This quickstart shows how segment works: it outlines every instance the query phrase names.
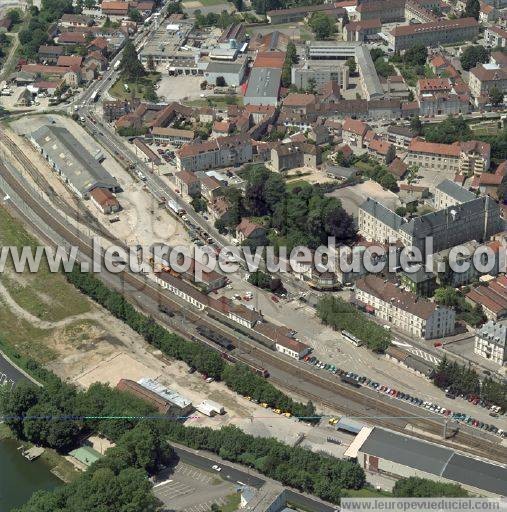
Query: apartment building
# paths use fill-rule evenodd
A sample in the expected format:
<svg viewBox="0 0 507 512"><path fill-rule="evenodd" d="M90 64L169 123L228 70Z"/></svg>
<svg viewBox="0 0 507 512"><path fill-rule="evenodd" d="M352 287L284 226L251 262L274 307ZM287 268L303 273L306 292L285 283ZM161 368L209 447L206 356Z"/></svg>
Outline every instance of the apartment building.
<svg viewBox="0 0 507 512"><path fill-rule="evenodd" d="M476 199L476 195L451 180L446 179L439 184L435 189L434 198L434 205L435 209L440 210L452 206Z"/></svg>
<svg viewBox="0 0 507 512"><path fill-rule="evenodd" d="M418 297L412 293L403 291L393 283L374 275L368 275L356 281L355 296L356 300L373 309L373 313L379 318L386 321L410 335L425 339L432 339L444 337L454 333L455 321L455 311Z"/></svg>
<svg viewBox="0 0 507 512"><path fill-rule="evenodd" d="M201 191L201 183L197 176L192 172L185 170L183 170L175 174L175 182L182 195L187 198L191 198L199 196Z"/></svg>
<svg viewBox="0 0 507 512"><path fill-rule="evenodd" d="M301 89L307 89L311 81L315 81L315 85L317 89L321 88L327 83L331 81L337 83L340 89L347 89L349 84L349 67L345 65L345 62L338 62L335 60L303 60L299 63L292 66L291 73L291 83Z"/></svg>
<svg viewBox="0 0 507 512"><path fill-rule="evenodd" d="M387 23L404 21L405 17L405 0L367 0L369 1L360 2L355 9L358 14L358 19L362 21L375 19L379 19L383 23Z"/></svg>
<svg viewBox="0 0 507 512"><path fill-rule="evenodd" d="M368 241L376 241L382 243L398 241L406 247L417 247L423 255L437 252L474 240L481 242L486 240L503 229L503 222L498 204L488 196L481 196L470 201L407 220L379 203L373 199L369 198L359 207L358 218L358 226L360 234Z"/></svg>
<svg viewBox="0 0 507 512"><path fill-rule="evenodd" d="M464 41L470 41L477 37L479 32L479 25L476 19L470 17L451 20L447 19L429 23L417 24L396 27L387 35L390 48L395 51L405 50L417 45L432 47L444 44L454 43Z"/></svg>
<svg viewBox="0 0 507 512"><path fill-rule="evenodd" d="M408 127L395 125L393 126L388 126L386 134L387 141L393 144L396 148L403 149L407 148L411 142L416 136L414 132Z"/></svg>
<svg viewBox="0 0 507 512"><path fill-rule="evenodd" d="M279 144L271 149L271 166L274 171L280 172L303 166L312 168L316 168L321 162L321 149L315 145L307 143L299 143L294 142L287 144Z"/></svg>
<svg viewBox="0 0 507 512"><path fill-rule="evenodd" d="M477 174L487 171L490 166L490 145L479 141L457 142L453 144L442 144L426 142L419 139L413 139L408 146L407 151L407 156L405 162L410 165L414 164L424 169L449 171L466 175L473 174Z"/></svg>
<svg viewBox="0 0 507 512"><path fill-rule="evenodd" d="M178 146L187 143L192 142L195 138L195 132L192 130L181 129L177 129L169 127L154 127L151 132L154 142L159 143L171 143Z"/></svg>
<svg viewBox="0 0 507 512"><path fill-rule="evenodd" d="M474 344L474 353L497 364L502 366L507 363L507 325L499 323L493 321L489 321L478 329L476 332Z"/></svg>
<svg viewBox="0 0 507 512"><path fill-rule="evenodd" d="M486 28L484 34L485 44L494 47L505 47L507 44L507 32L504 28L495 26Z"/></svg>
<svg viewBox="0 0 507 512"><path fill-rule="evenodd" d="M365 138L366 134L370 129L369 125L359 120L354 119L347 117L344 121L342 125L342 134L343 142L349 146L354 147L363 148L365 144Z"/></svg>
<svg viewBox="0 0 507 512"><path fill-rule="evenodd" d="M179 171L183 170L196 171L239 165L251 161L253 156L251 139L243 135L234 135L227 137L222 137L212 140L201 142L186 144L176 153L176 164Z"/></svg>
<svg viewBox="0 0 507 512"><path fill-rule="evenodd" d="M482 96L488 96L490 92L494 87L504 93L507 93L507 68L498 64L490 63L485 64L479 64L469 71L469 87L472 94L475 98Z"/></svg>

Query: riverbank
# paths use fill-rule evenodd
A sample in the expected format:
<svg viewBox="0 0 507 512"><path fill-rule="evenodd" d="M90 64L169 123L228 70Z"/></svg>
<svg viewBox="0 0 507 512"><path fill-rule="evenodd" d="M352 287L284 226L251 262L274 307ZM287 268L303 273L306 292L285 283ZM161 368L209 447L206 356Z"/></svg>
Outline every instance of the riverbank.
<svg viewBox="0 0 507 512"><path fill-rule="evenodd" d="M47 448L46 447L44 453L36 461L45 465L50 473L60 480L63 483L70 483L80 476L80 472L76 470L72 463L65 459L65 457L59 454L54 450ZM13 443L16 445L16 450L21 446L23 450L32 447L30 443L23 442L16 439L8 427L4 424L0 424L0 443L4 442ZM23 460L21 453L22 450L19 450L19 458Z"/></svg>

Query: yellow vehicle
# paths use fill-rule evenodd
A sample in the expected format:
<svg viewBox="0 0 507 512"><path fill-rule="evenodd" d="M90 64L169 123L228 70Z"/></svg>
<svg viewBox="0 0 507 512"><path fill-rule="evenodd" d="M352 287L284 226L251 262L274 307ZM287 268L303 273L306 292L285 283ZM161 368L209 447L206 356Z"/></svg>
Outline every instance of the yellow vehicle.
<svg viewBox="0 0 507 512"><path fill-rule="evenodd" d="M338 422L339 421L338 418L336 418L332 417L334 418L330 418L328 422L331 425L336 425Z"/></svg>
<svg viewBox="0 0 507 512"><path fill-rule="evenodd" d="M253 399L249 396L246 396L245 398L250 401Z"/></svg>
<svg viewBox="0 0 507 512"><path fill-rule="evenodd" d="M267 403L261 403L260 406L266 409L269 407Z"/></svg>
<svg viewBox="0 0 507 512"><path fill-rule="evenodd" d="M282 414L282 411L279 409L274 409L273 412L277 414Z"/></svg>
<svg viewBox="0 0 507 512"><path fill-rule="evenodd" d="M282 414L284 415L284 416L288 418L290 418L292 416L290 412L286 412Z"/></svg>

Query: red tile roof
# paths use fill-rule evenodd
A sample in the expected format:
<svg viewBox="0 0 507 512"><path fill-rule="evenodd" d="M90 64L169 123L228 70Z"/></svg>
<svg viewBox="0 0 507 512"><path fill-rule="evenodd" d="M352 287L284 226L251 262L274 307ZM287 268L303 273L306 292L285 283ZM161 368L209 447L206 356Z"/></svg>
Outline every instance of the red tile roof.
<svg viewBox="0 0 507 512"><path fill-rule="evenodd" d="M409 152L425 153L430 154L454 157L458 158L460 154L460 150L459 146L426 142L419 139L412 139L408 147Z"/></svg>
<svg viewBox="0 0 507 512"><path fill-rule="evenodd" d="M369 129L369 126L365 123L359 120L354 119L350 118L345 118L345 119L342 125L342 131L346 131L354 133L359 135L364 136Z"/></svg>
<svg viewBox="0 0 507 512"><path fill-rule="evenodd" d="M277 68L282 69L285 59L285 52L258 52L258 53L254 62L253 67Z"/></svg>

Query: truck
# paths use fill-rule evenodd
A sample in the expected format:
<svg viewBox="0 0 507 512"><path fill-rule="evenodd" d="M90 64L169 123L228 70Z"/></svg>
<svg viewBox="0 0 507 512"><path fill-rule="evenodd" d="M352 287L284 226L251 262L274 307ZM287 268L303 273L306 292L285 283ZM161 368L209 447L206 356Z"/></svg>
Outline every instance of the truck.
<svg viewBox="0 0 507 512"><path fill-rule="evenodd" d="M98 92L96 91L94 91L91 96L90 98L92 102L97 102L100 96Z"/></svg>
<svg viewBox="0 0 507 512"><path fill-rule="evenodd" d="M181 216L185 214L186 213L184 209L179 206L174 200L170 199L166 201L166 203L169 208L175 213L179 216Z"/></svg>

